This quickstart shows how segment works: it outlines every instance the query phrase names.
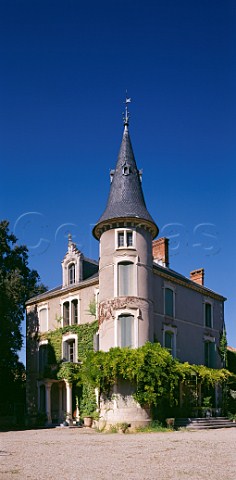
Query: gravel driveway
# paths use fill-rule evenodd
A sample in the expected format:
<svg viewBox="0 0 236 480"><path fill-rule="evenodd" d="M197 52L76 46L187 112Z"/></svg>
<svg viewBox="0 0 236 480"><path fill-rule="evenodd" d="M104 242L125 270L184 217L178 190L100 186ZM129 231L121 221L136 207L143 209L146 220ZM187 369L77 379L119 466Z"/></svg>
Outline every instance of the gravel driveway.
<svg viewBox="0 0 236 480"><path fill-rule="evenodd" d="M78 429L56 428L56 429L4 432L0 432L0 480L7 480L40 480L106 480L110 479L123 480L127 479L132 480L202 480L236 480L236 428L227 429L196 431L183 431L160 433L117 434L97 433L89 429Z"/></svg>

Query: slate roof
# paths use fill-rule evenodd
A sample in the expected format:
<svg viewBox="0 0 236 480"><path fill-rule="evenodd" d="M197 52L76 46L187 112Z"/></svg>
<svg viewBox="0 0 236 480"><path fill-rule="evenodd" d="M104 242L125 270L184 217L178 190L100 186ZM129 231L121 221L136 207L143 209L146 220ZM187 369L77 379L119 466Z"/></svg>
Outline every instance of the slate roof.
<svg viewBox="0 0 236 480"><path fill-rule="evenodd" d="M36 296L32 297L31 298L27 300L26 305L30 305L46 299L56 297L60 294L61 295L78 289L82 289L89 285L99 281L99 274L100 273L96 272L88 278L77 283L64 287L61 285L55 288L48 290L45 292Z"/></svg>
<svg viewBox="0 0 236 480"><path fill-rule="evenodd" d="M136 163L132 147L127 124L125 126L123 136L117 162L112 181L108 200L106 208L93 230L95 237L97 237L97 229L98 225L105 221L118 219L131 218L140 219L151 223L156 236L158 232L158 229L153 219L147 210L142 189L139 172Z"/></svg>
<svg viewBox="0 0 236 480"><path fill-rule="evenodd" d="M181 274L169 268L165 267L162 266L154 262L153 265L153 269L154 273L158 271L160 275L165 277L169 277L170 280L176 281L186 285L195 290L201 291L204 295L208 295L211 297L217 297L218 300L225 301L227 300L227 298L208 288L195 282Z"/></svg>

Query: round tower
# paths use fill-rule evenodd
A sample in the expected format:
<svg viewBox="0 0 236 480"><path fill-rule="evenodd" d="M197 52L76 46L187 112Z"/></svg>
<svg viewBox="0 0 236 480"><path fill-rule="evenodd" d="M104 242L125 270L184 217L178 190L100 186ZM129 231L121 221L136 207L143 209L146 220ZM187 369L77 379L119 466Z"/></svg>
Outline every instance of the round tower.
<svg viewBox="0 0 236 480"><path fill-rule="evenodd" d="M128 127L129 117L127 105L130 99L126 99L126 107L123 136L115 170L111 171L111 183L109 196L106 208L93 230L93 234L100 242L99 279L99 349L106 351L115 346L130 346L136 348L153 339L153 315L152 270L153 263L152 250L152 241L158 233L158 227L147 210L143 194L141 182L141 173L137 167L130 139Z"/></svg>

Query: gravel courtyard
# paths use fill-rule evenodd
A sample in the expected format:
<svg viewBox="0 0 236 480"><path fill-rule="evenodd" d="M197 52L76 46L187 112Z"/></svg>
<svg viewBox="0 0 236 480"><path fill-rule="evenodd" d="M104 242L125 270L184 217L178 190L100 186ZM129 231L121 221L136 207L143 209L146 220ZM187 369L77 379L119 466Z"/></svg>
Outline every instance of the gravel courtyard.
<svg viewBox="0 0 236 480"><path fill-rule="evenodd" d="M110 479L131 480L168 480L199 480L203 479L236 480L236 428L215 430L193 431L195 432L183 431L160 433L117 434L97 433L89 429L74 429L59 428L55 429L21 431L13 432L0 432L0 480L7 480L37 480L106 480Z"/></svg>

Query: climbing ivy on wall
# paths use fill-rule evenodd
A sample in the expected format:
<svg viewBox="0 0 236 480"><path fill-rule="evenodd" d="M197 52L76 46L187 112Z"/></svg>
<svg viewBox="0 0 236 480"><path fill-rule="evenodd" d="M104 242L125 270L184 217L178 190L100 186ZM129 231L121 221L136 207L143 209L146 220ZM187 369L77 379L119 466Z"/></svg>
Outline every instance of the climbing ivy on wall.
<svg viewBox="0 0 236 480"><path fill-rule="evenodd" d="M93 352L93 338L98 329L98 322L87 324L69 326L45 333L40 338L48 340L48 367L44 377L68 380L71 383L75 383L83 388L81 408L86 414L88 409L93 411L96 405L94 393L94 389L98 388L99 393L109 398L112 393L112 386L119 381L128 381L134 386L134 398L143 406L159 407L165 403L174 408L178 403L180 382L190 383L195 377L204 386L212 386L216 383L224 383L232 374L224 369L218 370L209 368L202 365L191 365L187 363L181 363L172 357L170 353L158 343L147 343L138 349L124 348L112 348L107 352L99 351ZM61 358L62 338L67 333L76 333L78 337L78 363L63 362Z"/></svg>
<svg viewBox="0 0 236 480"><path fill-rule="evenodd" d="M44 377L61 379L65 379L71 382L80 382L81 366L81 362L83 362L87 356L89 352L93 351L93 338L98 329L98 322L94 321L93 323L88 323L80 325L74 325L68 326L44 333L40 336L40 340L48 340L48 365L43 375ZM62 362L62 342L63 336L68 333L77 334L78 340L78 364L70 362Z"/></svg>

